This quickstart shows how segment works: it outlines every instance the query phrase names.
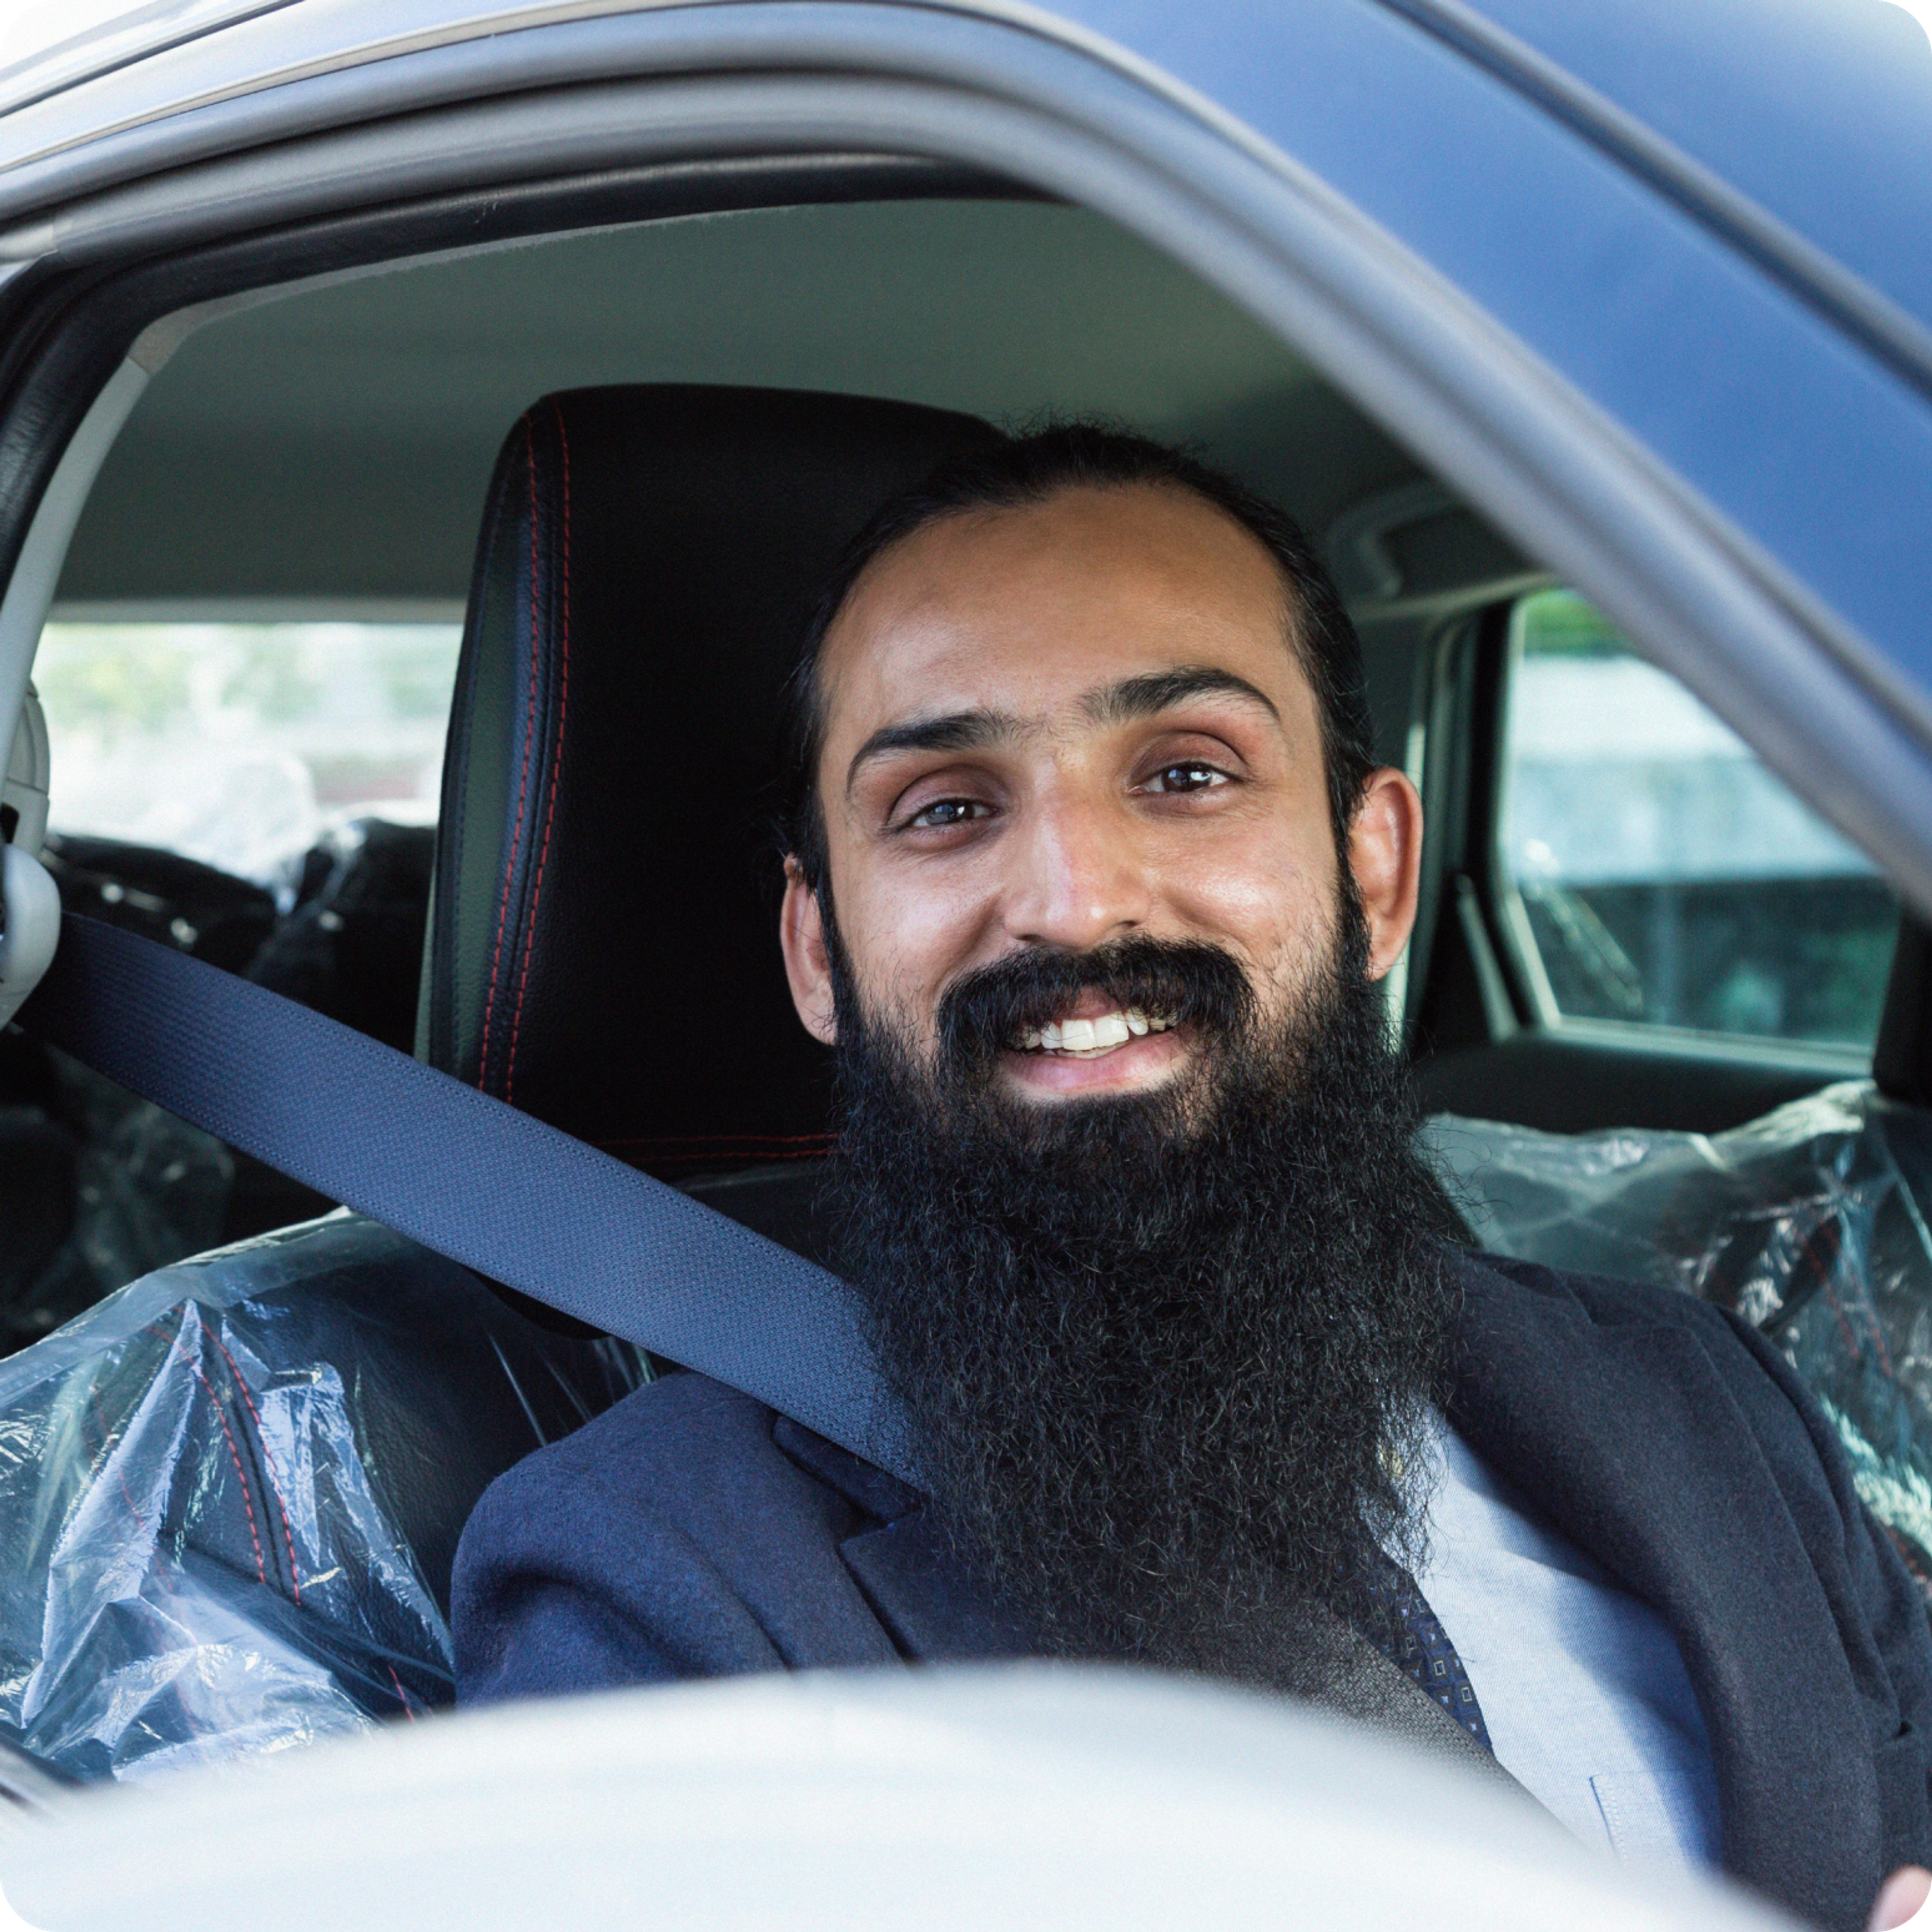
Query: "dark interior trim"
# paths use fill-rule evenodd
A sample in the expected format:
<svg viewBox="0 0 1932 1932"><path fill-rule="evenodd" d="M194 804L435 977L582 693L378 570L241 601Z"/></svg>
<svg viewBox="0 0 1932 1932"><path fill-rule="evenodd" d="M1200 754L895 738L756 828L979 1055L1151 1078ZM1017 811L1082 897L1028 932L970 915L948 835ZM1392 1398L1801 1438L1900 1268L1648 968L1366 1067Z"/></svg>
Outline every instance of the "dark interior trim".
<svg viewBox="0 0 1932 1932"><path fill-rule="evenodd" d="M1509 1041L1442 1054L1418 1064L1417 1088L1426 1109L1483 1118L1501 1118L1543 1132L1575 1134L1614 1126L1674 1132L1716 1132L1743 1125L1838 1080L1863 1077L1856 1057L1782 1052L1698 1035L1679 1036L1636 1025L1615 1030L1561 1026L1526 1029Z"/></svg>
<svg viewBox="0 0 1932 1932"><path fill-rule="evenodd" d="M1924 920L1907 912L1901 920L1873 1058L1873 1076L1880 1091L1891 1099L1918 1107L1932 1107L1932 933Z"/></svg>
<svg viewBox="0 0 1932 1932"><path fill-rule="evenodd" d="M1503 936L1494 855L1500 784L1500 750L1510 605L1492 604L1444 638L1430 664L1424 777L1425 815L1433 836L1416 938L1415 988L1408 1010L1412 1051L1424 1058L1494 1046L1540 1018L1532 995Z"/></svg>

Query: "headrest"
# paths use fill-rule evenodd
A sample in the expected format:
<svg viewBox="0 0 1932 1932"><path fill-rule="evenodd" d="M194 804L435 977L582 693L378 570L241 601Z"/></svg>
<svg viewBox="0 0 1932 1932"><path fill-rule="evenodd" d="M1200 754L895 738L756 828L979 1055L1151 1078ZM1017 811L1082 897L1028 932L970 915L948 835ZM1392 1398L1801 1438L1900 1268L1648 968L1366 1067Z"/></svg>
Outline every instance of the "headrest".
<svg viewBox="0 0 1932 1932"><path fill-rule="evenodd" d="M820 1150L826 1131L827 1058L796 1019L778 951L770 838L779 696L814 596L846 543L884 500L921 479L944 456L994 434L972 418L897 403L776 391L662 385L581 390L544 398L511 430L491 480L472 582L447 746L419 1043L430 1062L649 1171L675 1176Z"/></svg>

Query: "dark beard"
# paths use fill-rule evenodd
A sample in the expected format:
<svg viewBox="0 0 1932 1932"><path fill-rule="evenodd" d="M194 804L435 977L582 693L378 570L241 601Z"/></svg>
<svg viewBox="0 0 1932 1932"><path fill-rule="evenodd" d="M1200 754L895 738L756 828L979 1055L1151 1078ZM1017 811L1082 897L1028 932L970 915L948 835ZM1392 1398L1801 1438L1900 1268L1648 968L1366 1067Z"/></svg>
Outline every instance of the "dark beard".
<svg viewBox="0 0 1932 1932"><path fill-rule="evenodd" d="M835 1186L846 1268L865 1299L883 1368L914 1418L934 1507L960 1559L1040 1650L1120 1657L1252 1678L1253 1630L1289 1600L1312 1600L1372 1628L1384 1550L1413 1564L1421 1534L1399 1472L1415 1466L1426 1402L1439 1396L1450 1301L1439 1243L1442 1197L1413 1146L1415 1117L1404 1072L1386 1042L1359 910L1347 905L1335 960L1286 1021L1264 1028L1239 965L1216 948L1130 940L1078 958L1044 952L1006 959L959 982L942 1003L936 1066L862 1013L835 946L842 1130ZM1202 1042L1190 1072L1154 1094L1036 1107L1006 1096L992 1080L1000 1047L1096 985L1122 1005L1181 1014Z"/></svg>

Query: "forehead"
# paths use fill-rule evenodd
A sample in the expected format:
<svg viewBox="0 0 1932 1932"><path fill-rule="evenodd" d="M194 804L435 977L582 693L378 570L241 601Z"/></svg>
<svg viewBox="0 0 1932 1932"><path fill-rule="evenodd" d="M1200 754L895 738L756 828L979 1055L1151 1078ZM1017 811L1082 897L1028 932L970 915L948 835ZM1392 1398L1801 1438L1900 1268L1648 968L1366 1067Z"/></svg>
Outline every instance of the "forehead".
<svg viewBox="0 0 1932 1932"><path fill-rule="evenodd" d="M863 572L826 634L819 665L826 748L902 718L986 707L1046 720L1065 711L1088 692L1142 674L1203 664L1235 672L1297 713L1312 712L1313 697L1289 640L1288 596L1279 566L1255 536L1220 508L1178 487L1067 488L1036 504L962 513L928 525L882 554Z"/></svg>

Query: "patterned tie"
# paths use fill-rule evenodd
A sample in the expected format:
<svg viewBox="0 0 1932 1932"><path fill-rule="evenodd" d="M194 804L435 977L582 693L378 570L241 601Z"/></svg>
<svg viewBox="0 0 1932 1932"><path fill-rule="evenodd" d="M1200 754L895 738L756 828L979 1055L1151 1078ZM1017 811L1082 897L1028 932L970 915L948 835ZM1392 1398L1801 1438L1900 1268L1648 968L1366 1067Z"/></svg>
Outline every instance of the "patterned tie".
<svg viewBox="0 0 1932 1932"><path fill-rule="evenodd" d="M1364 1633L1378 1648L1493 1756L1494 1750L1474 1688L1451 1641L1411 1575L1390 1559L1384 1558L1382 1572L1371 1585L1371 1593L1394 1613L1388 1622Z"/></svg>

